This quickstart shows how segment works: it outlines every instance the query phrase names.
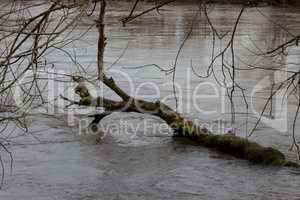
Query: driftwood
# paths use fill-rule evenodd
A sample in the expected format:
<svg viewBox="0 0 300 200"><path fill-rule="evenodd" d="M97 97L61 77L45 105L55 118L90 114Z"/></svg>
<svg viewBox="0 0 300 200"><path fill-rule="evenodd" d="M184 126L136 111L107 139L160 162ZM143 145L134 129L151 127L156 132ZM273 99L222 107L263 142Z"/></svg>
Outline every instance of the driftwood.
<svg viewBox="0 0 300 200"><path fill-rule="evenodd" d="M229 134L217 135L210 132L210 131L195 124L190 120L184 118L177 112L160 101L151 102L130 97L129 99L121 101L116 101L101 97L92 98L86 86L81 81L74 91L80 96L79 105L100 107L104 108L106 112L94 115L95 119L92 123L98 123L105 117L114 112L134 112L147 114L156 116L162 119L173 129L176 136L186 137L198 142L200 145L240 158L248 160L254 163L258 163L266 165L285 166L293 166L297 168L298 164L286 160L284 154L274 148L261 146L260 144L248 140L248 139ZM115 85L114 81L111 82Z"/></svg>

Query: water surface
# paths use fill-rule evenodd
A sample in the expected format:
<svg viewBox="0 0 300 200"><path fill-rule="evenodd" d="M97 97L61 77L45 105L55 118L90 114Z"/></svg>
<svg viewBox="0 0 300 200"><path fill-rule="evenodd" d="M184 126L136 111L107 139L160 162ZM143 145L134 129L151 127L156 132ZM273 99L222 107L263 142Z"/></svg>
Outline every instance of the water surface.
<svg viewBox="0 0 300 200"><path fill-rule="evenodd" d="M14 154L14 169L11 176L6 176L4 189L0 191L0 199L11 200L21 199L25 200L36 199L40 200L89 199L109 200L118 199L229 199L300 199L300 173L296 170L284 168L267 167L252 165L245 161L216 153L187 140L172 138L168 129L158 132L152 125L163 123L160 120L146 115L128 114L114 114L100 123L107 125L124 120L136 127L140 126L136 134L125 134L123 129L113 130L98 144L95 136L77 135L82 128L75 121L72 127L63 113L53 118L38 113L30 117L30 127L31 135L16 138L10 148ZM154 63L166 68L172 65L179 47L188 31L192 20L198 11L194 4L174 4L164 7L159 14L155 12L144 16L123 27L118 20L127 14L130 5L124 3L114 2L109 4L106 22L106 30L108 42L105 54L105 62L109 67L126 50L124 54L112 69L124 71L130 75L136 86L145 82L156 83L160 89L160 100L170 94L167 104L175 106L171 85L164 85L173 79L153 67L134 69L129 68ZM179 109L185 116L212 125L216 125L216 130L221 131L230 125L229 105L227 101L225 113L222 113L222 101L215 99L202 100L196 103L205 111L216 107L217 112L210 114L203 114L194 109L191 95L197 85L206 80L197 77L191 73L190 64L192 60L198 73L204 73L210 59L212 40L209 27L202 17L198 16L192 35L186 43L177 63L176 80L182 87L184 105ZM269 59L258 59L248 51L257 47L264 49L276 46L289 38L288 34L272 23L255 8L247 8L238 27L236 39L236 56L240 58L237 65L244 67L244 62L272 67L279 63ZM91 74L95 74L97 30L93 28L84 38L85 39L65 48L70 52L76 51L76 58ZM262 123L251 139L277 148L283 151L292 159L296 159L295 153L287 151L291 142L290 132L279 132ZM300 13L298 8L285 8L263 7L259 10L273 20L287 27L295 34L299 33L300 27L293 24L300 24ZM237 5L216 5L209 14L217 29L223 34L232 29L237 15L241 8ZM238 72L237 78L249 95L256 84L266 76L275 77L272 71L256 71ZM73 64L62 52L54 52L48 56L49 63L54 63L56 68L70 73L77 71ZM283 67L296 70L299 66L292 63L299 63L299 53L282 59ZM269 92L267 89L256 94L255 109L261 109ZM91 18L83 18L73 34L80 33L92 24L96 16ZM241 136L245 135L249 130L244 125L245 115L237 115L237 125ZM149 96L153 90L148 84L139 94L146 95L148 100L157 100L155 96ZM244 112L241 94L236 94L236 110ZM116 81L126 90L130 90L127 81L120 76ZM253 125L255 119L252 112L249 119L249 126ZM145 133L143 128L145 120L151 125ZM292 99L288 110L293 112L295 103ZM210 88L204 88L200 91L209 94ZM108 97L115 98L111 92L105 91ZM294 115L288 114L290 124ZM221 71L217 69L216 73L220 75Z"/></svg>

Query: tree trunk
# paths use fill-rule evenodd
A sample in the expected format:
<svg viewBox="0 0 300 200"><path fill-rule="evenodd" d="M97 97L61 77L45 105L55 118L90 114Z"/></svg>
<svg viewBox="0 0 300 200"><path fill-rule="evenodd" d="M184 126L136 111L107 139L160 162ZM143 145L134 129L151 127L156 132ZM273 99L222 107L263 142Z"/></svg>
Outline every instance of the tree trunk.
<svg viewBox="0 0 300 200"><path fill-rule="evenodd" d="M212 133L205 128L202 128L191 121L183 117L178 113L160 101L151 102L130 97L129 101L116 101L101 97L93 98L90 96L88 90L84 84L80 83L75 89L75 91L81 98L79 105L90 106L103 107L106 112L102 114L98 114L94 116L97 123L106 116L114 112L134 112L147 114L156 116L164 120L173 130L176 136L186 137L197 142L201 145L220 152L232 155L238 158L246 159L254 163L258 163L266 165L287 166L298 166L297 164L286 160L284 154L274 148L261 146L260 144L248 140L248 139L229 134L219 134L217 135Z"/></svg>

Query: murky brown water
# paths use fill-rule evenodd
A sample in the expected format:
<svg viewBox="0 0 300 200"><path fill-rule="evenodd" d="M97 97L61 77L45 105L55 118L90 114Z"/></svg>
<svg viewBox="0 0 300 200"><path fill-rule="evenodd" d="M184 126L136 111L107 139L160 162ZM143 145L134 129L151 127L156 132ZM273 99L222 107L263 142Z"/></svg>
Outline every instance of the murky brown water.
<svg viewBox="0 0 300 200"><path fill-rule="evenodd" d="M42 141L42 145L30 135L23 137L18 137L10 148L14 154L14 168L12 176L6 176L4 189L0 191L0 199L11 200L86 199L189 199L300 199L300 172L292 169L267 167L251 165L247 162L215 153L186 140L172 138L169 131L159 132L151 126L143 133L145 119L150 125L161 124L159 120L144 115L128 114L115 114L101 122L107 125L124 119L135 127L141 127L135 135L122 134L123 128L113 131L97 145L93 136L78 136L79 129L78 125L71 126L65 122L66 118L61 113L56 119L39 114L33 116L30 128L31 132ZM129 68L154 63L167 68L173 64L178 49L197 10L196 5L186 4L173 4L162 9L160 14L153 12L123 27L117 21L128 12L128 4L115 2L110 5L106 21L108 42L105 57L107 67L127 49L124 54L112 69L124 71L130 75L136 87L143 82L153 82L160 88L161 98L172 94L172 85L166 85L172 78L151 67L139 69L127 69ZM191 58L197 71L203 73L210 60L211 46L211 38L209 34L209 25L199 18L199 22L195 25L193 33L185 45L178 62L176 81L182 86L183 106L179 110L186 116L214 126L219 131L230 126L230 118L227 101L225 115L222 111L222 100L218 98L196 102L202 109L207 111L213 108L218 112L203 114L194 108L191 95L197 85L206 80L198 78L191 73L190 66ZM299 52L276 62L269 59L259 60L248 51L255 48L254 44L263 49L277 45L289 38L288 34L263 16L254 8L247 8L238 29L235 43L236 47L237 65L244 67L242 62L255 63L266 66L278 66L280 61L287 69L298 70L300 61ZM276 147L283 151L292 159L296 159L295 154L288 151L291 141L290 132L280 132L263 123L251 138L264 144ZM85 36L84 40L66 48L70 52L76 49L78 61L84 66L92 65L87 70L93 75L95 65L97 32L95 27ZM300 30L300 10L296 8L281 8L263 7L259 10L273 20L289 28L292 33L297 34ZM239 6L217 5L210 14L213 22L222 34L231 30L240 8ZM255 85L266 77L276 77L273 72L262 70L241 72L236 75L249 97ZM65 55L55 52L49 55L49 62L55 63L56 68L70 72L76 71L74 65ZM265 90L257 93L254 97L255 101L254 106L257 110L261 109L269 91ZM245 115L238 115L236 124L241 135L245 135L249 130L244 129ZM94 22L89 18L84 18L75 31L79 34ZM288 106L288 123L292 122L295 101L291 100ZM237 111L245 112L241 94L236 94ZM123 88L129 90L126 78L115 78ZM152 93L152 85L143 86L144 95ZM249 128L256 121L252 112L249 121ZM203 87L200 92L209 93L211 88ZM174 106L174 100L170 95L169 105ZM110 98L113 93L105 92ZM147 98L155 100L157 98L148 96ZM222 95L220 87L217 92ZM217 69L216 75L222 72Z"/></svg>

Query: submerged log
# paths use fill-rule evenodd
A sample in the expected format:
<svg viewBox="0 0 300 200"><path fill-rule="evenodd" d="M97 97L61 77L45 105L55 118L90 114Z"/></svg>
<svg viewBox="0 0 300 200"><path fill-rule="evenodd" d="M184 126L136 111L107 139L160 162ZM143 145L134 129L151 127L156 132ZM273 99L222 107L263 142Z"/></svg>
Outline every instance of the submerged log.
<svg viewBox="0 0 300 200"><path fill-rule="evenodd" d="M81 97L79 105L90 106L103 107L106 112L101 114L94 115L95 119L93 122L99 123L106 116L114 112L134 112L148 114L156 116L162 119L174 130L175 136L186 137L197 142L201 145L206 147L238 158L245 159L253 163L257 163L265 165L298 167L298 164L287 160L282 152L271 147L265 147L257 143L244 138L229 134L214 134L205 128L203 128L189 120L183 117L178 113L160 101L151 102L130 97L127 101L116 101L100 97L93 98L84 84L80 83L75 89L75 92Z"/></svg>

